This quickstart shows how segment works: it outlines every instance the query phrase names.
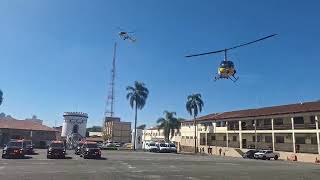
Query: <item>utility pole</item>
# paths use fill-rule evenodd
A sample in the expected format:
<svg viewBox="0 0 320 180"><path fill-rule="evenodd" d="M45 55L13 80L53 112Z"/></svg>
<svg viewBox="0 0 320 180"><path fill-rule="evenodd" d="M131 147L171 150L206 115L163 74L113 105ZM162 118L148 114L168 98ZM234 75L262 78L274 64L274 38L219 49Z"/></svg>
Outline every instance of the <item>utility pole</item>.
<svg viewBox="0 0 320 180"><path fill-rule="evenodd" d="M256 126L256 122L257 124L256 120L254 120L255 134L255 149L257 149L257 134L256 129L257 131Z"/></svg>

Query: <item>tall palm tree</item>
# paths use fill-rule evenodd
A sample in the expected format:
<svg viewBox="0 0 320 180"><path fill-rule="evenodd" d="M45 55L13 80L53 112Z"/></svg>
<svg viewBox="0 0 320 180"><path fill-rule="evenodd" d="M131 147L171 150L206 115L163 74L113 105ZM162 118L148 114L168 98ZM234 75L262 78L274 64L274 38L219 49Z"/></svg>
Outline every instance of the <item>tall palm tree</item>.
<svg viewBox="0 0 320 180"><path fill-rule="evenodd" d="M135 111L135 115L134 132L134 136L133 149L136 150L135 143L136 139L137 123L137 110L140 109L140 110L145 106L146 102L149 92L144 83L136 81L135 80L134 86L128 86L126 89L128 93L127 92L127 96L126 96L129 101L130 105L133 110L134 107Z"/></svg>
<svg viewBox="0 0 320 180"><path fill-rule="evenodd" d="M204 105L204 103L202 99L201 98L201 94L197 93L198 94L192 94L187 97L187 99L186 108L188 112L192 117L193 115L194 122L193 120L194 126L194 152L197 153L197 132L196 117L197 117L199 112L201 112Z"/></svg>
<svg viewBox="0 0 320 180"><path fill-rule="evenodd" d="M0 89L0 106L2 104L3 100L3 93Z"/></svg>
<svg viewBox="0 0 320 180"><path fill-rule="evenodd" d="M172 112L164 111L164 115L166 115L162 118L159 118L157 121L159 131L161 129L163 129L165 138L166 143L167 142L169 142L169 138L172 138L175 130L180 128L181 119L174 116L176 116L176 112ZM170 135L171 133L171 137Z"/></svg>

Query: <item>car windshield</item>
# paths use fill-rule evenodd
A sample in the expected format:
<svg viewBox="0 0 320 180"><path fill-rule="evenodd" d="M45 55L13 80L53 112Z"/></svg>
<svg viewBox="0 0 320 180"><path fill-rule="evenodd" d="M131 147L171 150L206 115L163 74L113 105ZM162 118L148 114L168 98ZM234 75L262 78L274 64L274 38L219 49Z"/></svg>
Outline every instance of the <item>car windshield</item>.
<svg viewBox="0 0 320 180"><path fill-rule="evenodd" d="M160 147L167 147L167 145L165 144L160 144Z"/></svg>
<svg viewBox="0 0 320 180"><path fill-rule="evenodd" d="M97 145L98 144L87 144L87 148L98 148Z"/></svg>
<svg viewBox="0 0 320 180"><path fill-rule="evenodd" d="M175 144L171 144L168 146L172 147L176 147Z"/></svg>
<svg viewBox="0 0 320 180"><path fill-rule="evenodd" d="M149 146L155 146L155 143L150 143Z"/></svg>
<svg viewBox="0 0 320 180"><path fill-rule="evenodd" d="M64 147L62 143L53 143L49 146L51 147L58 148L63 148Z"/></svg>
<svg viewBox="0 0 320 180"><path fill-rule="evenodd" d="M32 141L24 141L24 146L28 146L32 145Z"/></svg>
<svg viewBox="0 0 320 180"><path fill-rule="evenodd" d="M9 141L8 146L13 146L22 147L22 142L18 142L13 141L11 142L10 143Z"/></svg>

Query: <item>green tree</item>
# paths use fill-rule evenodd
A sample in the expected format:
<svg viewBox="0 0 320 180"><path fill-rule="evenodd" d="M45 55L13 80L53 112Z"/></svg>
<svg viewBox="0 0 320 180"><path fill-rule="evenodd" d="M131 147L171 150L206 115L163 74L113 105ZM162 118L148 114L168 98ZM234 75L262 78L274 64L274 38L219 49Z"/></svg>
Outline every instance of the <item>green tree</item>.
<svg viewBox="0 0 320 180"><path fill-rule="evenodd" d="M194 130L194 152L197 153L197 129L196 118L200 112L201 112L204 105L204 103L201 97L201 94L197 93L198 94L192 94L187 97L186 109L191 116L193 116Z"/></svg>
<svg viewBox="0 0 320 180"><path fill-rule="evenodd" d="M0 91L0 106L2 104L3 100L3 93L1 89Z"/></svg>
<svg viewBox="0 0 320 180"><path fill-rule="evenodd" d="M92 126L92 127L85 129L89 132L102 132L102 127L100 126Z"/></svg>
<svg viewBox="0 0 320 180"><path fill-rule="evenodd" d="M181 119L180 119L174 116L176 116L176 112L174 112L164 111L164 117L160 118L157 121L159 131L161 129L162 129L164 133L166 143L167 142L169 142L169 139L173 137L174 133L175 130L180 128L181 123Z"/></svg>
<svg viewBox="0 0 320 180"><path fill-rule="evenodd" d="M139 126L138 125L137 129L142 129L143 131L146 127L146 124L143 124Z"/></svg>
<svg viewBox="0 0 320 180"><path fill-rule="evenodd" d="M129 101L130 105L132 109L135 109L135 112L134 135L133 150L136 150L135 143L136 139L137 121L137 110L140 109L140 110L145 106L147 98L148 98L149 91L145 86L145 84L141 82L135 81L134 86L128 86L126 89L128 93L127 92L127 96L126 96Z"/></svg>

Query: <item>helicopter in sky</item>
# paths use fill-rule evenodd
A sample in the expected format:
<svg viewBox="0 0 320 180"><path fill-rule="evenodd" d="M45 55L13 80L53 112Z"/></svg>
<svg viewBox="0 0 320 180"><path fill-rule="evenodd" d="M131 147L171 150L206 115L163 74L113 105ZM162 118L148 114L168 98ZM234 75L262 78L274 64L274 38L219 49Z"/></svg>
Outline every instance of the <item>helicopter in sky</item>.
<svg viewBox="0 0 320 180"><path fill-rule="evenodd" d="M135 42L136 40L133 36L132 34L134 34L133 30L132 32L129 32L121 30L118 34L119 35L121 39L125 40L129 40L131 42Z"/></svg>
<svg viewBox="0 0 320 180"><path fill-rule="evenodd" d="M205 55L219 53L224 52L224 59L220 64L217 75L214 77L214 81L216 81L220 79L229 79L234 82L236 82L239 78L236 74L237 72L235 66L233 62L227 59L227 52L234 49L244 46L264 40L272 37L278 35L276 34L271 34L273 35L266 36L262 38L249 42L245 43L232 47L219 50L215 51L198 54L188 55L186 56L187 58L192 57Z"/></svg>

